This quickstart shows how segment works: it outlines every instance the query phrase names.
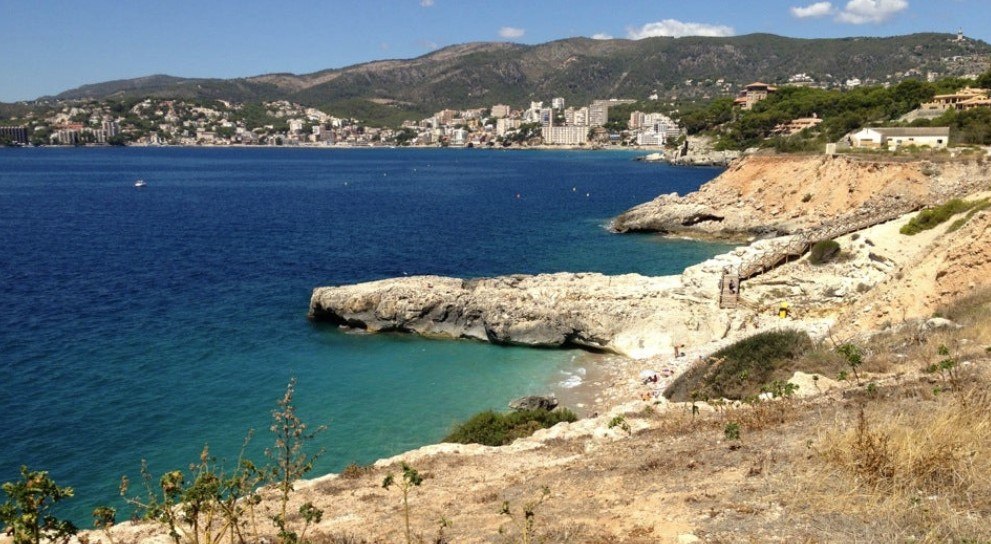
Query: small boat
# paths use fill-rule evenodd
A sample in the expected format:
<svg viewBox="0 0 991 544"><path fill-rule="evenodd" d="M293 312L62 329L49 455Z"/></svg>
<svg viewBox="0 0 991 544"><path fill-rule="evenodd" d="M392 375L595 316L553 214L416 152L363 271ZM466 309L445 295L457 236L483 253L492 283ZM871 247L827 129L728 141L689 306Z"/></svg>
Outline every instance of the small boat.
<svg viewBox="0 0 991 544"><path fill-rule="evenodd" d="M147 184L144 180L140 179L139 179L134 183L134 187L139 188L143 188L147 186Z"/></svg>

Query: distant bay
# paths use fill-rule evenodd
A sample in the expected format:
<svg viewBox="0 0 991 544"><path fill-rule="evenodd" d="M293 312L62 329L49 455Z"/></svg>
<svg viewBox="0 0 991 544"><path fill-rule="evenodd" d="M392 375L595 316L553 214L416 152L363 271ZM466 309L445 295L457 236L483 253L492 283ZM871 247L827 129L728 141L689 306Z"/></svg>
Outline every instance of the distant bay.
<svg viewBox="0 0 991 544"><path fill-rule="evenodd" d="M330 425L319 441L327 449L314 474L336 471L351 461L363 463L441 439L453 423L483 408L502 409L513 396L546 391L574 372L580 352L505 348L467 341L434 341L399 335L361 335L307 322L305 315L312 287L416 274L437 274L464 277L567 271L669 275L724 250L725 246L647 236L617 236L603 229L610 217L664 192L690 192L719 173L720 169L687 169L635 162L633 152L594 152L385 149L366 150L177 148L73 149L0 149L0 413L0 481L14 479L21 464L51 471L56 480L78 490L66 511L77 522L88 526L93 505L114 501L121 474L136 477L142 458L155 473L188 465L206 443L220 457L234 458L248 428L257 432L248 452L258 459L267 444L269 415L291 375L297 377L300 412L307 422ZM140 177L148 187L132 187Z"/></svg>

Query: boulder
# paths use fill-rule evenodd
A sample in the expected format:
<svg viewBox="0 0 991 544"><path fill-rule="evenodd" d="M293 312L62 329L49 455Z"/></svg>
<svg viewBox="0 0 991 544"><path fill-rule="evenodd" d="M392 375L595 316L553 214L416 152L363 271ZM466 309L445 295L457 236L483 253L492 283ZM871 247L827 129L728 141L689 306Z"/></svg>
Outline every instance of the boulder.
<svg viewBox="0 0 991 544"><path fill-rule="evenodd" d="M922 332L926 332L940 330L956 330L963 327L948 319L935 317L936 318L931 318L921 323L919 329Z"/></svg>
<svg viewBox="0 0 991 544"><path fill-rule="evenodd" d="M514 400L509 403L509 409L520 411L529 410L536 410L540 409L550 411L557 407L559 403L555 396L526 396Z"/></svg>

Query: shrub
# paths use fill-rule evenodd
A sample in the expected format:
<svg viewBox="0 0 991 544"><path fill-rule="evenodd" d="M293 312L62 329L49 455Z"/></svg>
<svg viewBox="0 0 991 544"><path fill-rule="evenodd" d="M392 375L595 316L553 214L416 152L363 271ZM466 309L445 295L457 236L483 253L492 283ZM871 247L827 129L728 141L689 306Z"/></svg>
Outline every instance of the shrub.
<svg viewBox="0 0 991 544"><path fill-rule="evenodd" d="M840 246L835 240L826 240L815 243L812 247L810 253L809 262L814 265L818 265L827 263L836 258L840 252Z"/></svg>
<svg viewBox="0 0 991 544"><path fill-rule="evenodd" d="M356 463L352 462L343 469L339 475L340 478L345 479L358 479L371 472L372 468L371 466L363 466Z"/></svg>
<svg viewBox="0 0 991 544"><path fill-rule="evenodd" d="M728 440L740 440L740 424L736 422L730 422L725 425L724 430L724 437Z"/></svg>
<svg viewBox="0 0 991 544"><path fill-rule="evenodd" d="M517 438L528 436L539 429L548 428L560 422L572 422L578 419L574 413L567 409L561 409L550 411L537 409L517 411L503 414L490 410L478 413L465 422L457 426L443 441L467 444L474 443L493 446L507 445Z"/></svg>
<svg viewBox="0 0 991 544"><path fill-rule="evenodd" d="M608 428L612 429L613 428L618 427L628 433L631 433L631 428L623 416L614 416L608 424Z"/></svg>
<svg viewBox="0 0 991 544"><path fill-rule="evenodd" d="M760 393L761 386L794 371L794 365L788 363L797 360L814 347L812 341L806 332L789 330L760 333L739 341L716 352L706 361L691 368L674 381L665 392L665 396L674 401L690 401L693 396L698 399L723 398L740 399Z"/></svg>
<svg viewBox="0 0 991 544"><path fill-rule="evenodd" d="M900 229L900 233L906 235L913 235L933 228L945 222L955 215L972 210L975 212L991 206L991 202L987 199L972 201L966 201L959 199L952 199L941 205L921 211ZM954 224L954 231L964 224ZM973 215L969 213L968 218Z"/></svg>

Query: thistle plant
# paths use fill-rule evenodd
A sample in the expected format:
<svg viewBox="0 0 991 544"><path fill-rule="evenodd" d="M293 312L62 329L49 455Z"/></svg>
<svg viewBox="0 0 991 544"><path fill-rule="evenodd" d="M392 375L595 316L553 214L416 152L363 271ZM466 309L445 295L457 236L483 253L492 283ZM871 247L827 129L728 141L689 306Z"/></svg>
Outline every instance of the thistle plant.
<svg viewBox="0 0 991 544"><path fill-rule="evenodd" d="M99 506L93 510L92 515L94 519L93 525L95 529L102 530L106 536L110 544L115 544L111 530L116 523L116 508L105 506Z"/></svg>
<svg viewBox="0 0 991 544"><path fill-rule="evenodd" d="M941 360L926 367L924 371L928 373L934 374L938 373L945 384L955 390L960 390L959 369L959 364L956 358L950 356L950 351L948 347L944 345L940 345L936 353L941 357Z"/></svg>
<svg viewBox="0 0 991 544"><path fill-rule="evenodd" d="M13 544L39 544L43 540L53 544L66 543L77 532L77 528L71 521L57 519L52 513L54 505L74 495L74 490L70 487L60 487L52 480L47 471L31 471L25 466L21 466L21 480L8 482L0 486L8 498L0 507L0 521L4 526L4 533L13 538Z"/></svg>
<svg viewBox="0 0 991 544"><path fill-rule="evenodd" d="M423 479L419 472L403 461L401 465L402 472L401 479L397 481L393 474L388 474L383 481L382 487L388 489L395 485L400 491L402 495L404 516L405 534L407 544L412 544L412 537L410 525L410 512L408 500L409 494L413 488L418 487L422 484Z"/></svg>
<svg viewBox="0 0 991 544"><path fill-rule="evenodd" d="M156 484L145 460L142 460L140 472L145 494L143 498L127 496L130 489L130 479L126 476L122 477L120 485L120 494L127 503L135 507L136 515L142 519L159 522L167 528L169 537L177 544L181 544L184 537L193 542L192 537L183 525L178 508L183 496L185 485L185 476L181 470L173 470L162 475Z"/></svg>
<svg viewBox="0 0 991 544"><path fill-rule="evenodd" d="M536 513L537 509L550 495L550 489L546 486L542 487L538 498L524 503L520 508L518 513L514 512L509 502L504 500L500 513L509 517L515 526L519 535L519 540L513 540L521 544L531 544L535 542L536 534Z"/></svg>
<svg viewBox="0 0 991 544"><path fill-rule="evenodd" d="M290 529L287 517L290 496L294 489L294 484L312 470L315 460L322 454L322 450L310 455L305 450L306 444L314 439L317 434L325 430L326 426L321 426L310 433L308 426L297 415L294 400L296 378L291 378L283 396L278 402L278 408L272 411L273 423L270 428L275 436L274 446L266 451L266 455L274 464L269 471L269 480L279 493L279 510L272 518L274 525L278 528L280 541L290 544L299 543L306 529L311 523L318 522L322 513L310 505L306 512L300 511L304 521L304 526L300 535Z"/></svg>
<svg viewBox="0 0 991 544"><path fill-rule="evenodd" d="M863 354L860 348L855 345L850 343L846 343L838 347L837 350L841 355L843 355L848 365L851 369L858 384L860 380L857 368L861 366L863 362Z"/></svg>

